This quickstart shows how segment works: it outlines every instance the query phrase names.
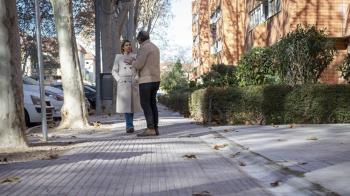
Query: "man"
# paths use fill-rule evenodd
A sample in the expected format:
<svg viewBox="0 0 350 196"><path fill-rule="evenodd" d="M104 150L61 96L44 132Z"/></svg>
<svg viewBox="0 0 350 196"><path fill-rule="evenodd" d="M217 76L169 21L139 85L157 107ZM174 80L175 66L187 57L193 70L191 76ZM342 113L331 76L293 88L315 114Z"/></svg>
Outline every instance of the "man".
<svg viewBox="0 0 350 196"><path fill-rule="evenodd" d="M158 111L156 103L156 94L159 88L160 82L160 55L159 48L154 44L150 40L149 34L145 31L140 31L137 36L137 39L140 45L139 51L135 59L131 61L129 60L125 61L126 63L131 64L134 68L138 70L139 74L139 90L141 106L143 110L146 120L147 125L147 129L143 132L136 135L140 137L145 136L152 136L159 135L158 128Z"/></svg>

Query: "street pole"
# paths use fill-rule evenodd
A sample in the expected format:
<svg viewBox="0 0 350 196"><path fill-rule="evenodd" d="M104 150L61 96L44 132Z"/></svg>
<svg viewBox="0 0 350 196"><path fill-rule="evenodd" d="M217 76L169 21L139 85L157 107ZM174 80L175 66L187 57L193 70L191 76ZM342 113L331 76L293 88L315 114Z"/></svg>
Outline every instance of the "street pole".
<svg viewBox="0 0 350 196"><path fill-rule="evenodd" d="M36 21L35 19L36 27L36 35L37 47L39 70L39 74L40 94L41 108L42 128L43 137L44 141L48 141L47 123L46 116L46 105L45 101L44 84L44 78L43 63L42 50L41 33L40 24L41 20L40 17L39 0L35 0L35 9Z"/></svg>
<svg viewBox="0 0 350 196"><path fill-rule="evenodd" d="M95 0L95 69L96 93L96 115L100 115L101 113L101 83L100 79L101 67L101 46L100 48L101 42L100 23L100 0Z"/></svg>

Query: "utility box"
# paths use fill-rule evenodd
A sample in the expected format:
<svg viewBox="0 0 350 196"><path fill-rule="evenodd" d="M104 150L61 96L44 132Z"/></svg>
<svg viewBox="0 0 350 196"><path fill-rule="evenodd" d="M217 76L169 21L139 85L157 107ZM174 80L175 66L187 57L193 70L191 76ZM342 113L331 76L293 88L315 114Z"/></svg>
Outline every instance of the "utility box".
<svg viewBox="0 0 350 196"><path fill-rule="evenodd" d="M113 77L111 73L102 73L100 74L101 88L101 100L113 100Z"/></svg>

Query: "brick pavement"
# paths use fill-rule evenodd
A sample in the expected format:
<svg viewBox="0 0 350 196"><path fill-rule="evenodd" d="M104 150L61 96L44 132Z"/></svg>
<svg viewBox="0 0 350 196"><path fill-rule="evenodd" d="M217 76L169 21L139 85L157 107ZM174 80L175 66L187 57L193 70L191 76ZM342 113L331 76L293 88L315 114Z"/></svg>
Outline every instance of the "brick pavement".
<svg viewBox="0 0 350 196"><path fill-rule="evenodd" d="M0 195L189 195L200 192L207 191L214 195L270 195L255 180L243 172L229 161L215 152L211 148L198 138L187 138L169 137L167 138L141 139L129 139L93 142L89 145L72 151L55 160L45 160L5 165L1 165L1 176L20 176L20 182L0 185ZM186 154L195 154L198 159L187 159L182 156Z"/></svg>
<svg viewBox="0 0 350 196"><path fill-rule="evenodd" d="M51 133L60 136L56 141L70 141L74 140L85 142L81 147L69 151L57 159L49 160L42 160L0 165L0 180L12 176L19 177L20 182L0 184L0 195L108 195L157 195L161 196L168 195L189 196L198 193L205 195L206 191L211 195L243 195L248 196L259 195L337 195L320 186L284 170L268 156L257 155L269 145L274 145L273 140L282 143L281 136L265 132L268 127L240 126L206 127L196 124L190 119L186 119L160 105L160 128L161 136L148 138L138 138L133 134L126 134L124 128L124 122L119 115L115 116L93 117L89 120L112 123L109 130L93 133ZM138 131L146 126L142 114L137 114L135 121L135 127ZM294 156L296 152L289 153L287 146L280 152L286 156ZM214 144L229 144L225 148L218 150L213 149ZM182 156L195 154L197 159L187 159ZM279 185L275 187L270 184L276 180L281 181ZM239 156L232 158L232 154L240 152ZM277 152L274 150L261 153L264 154ZM240 166L242 162L246 164L244 167ZM245 129L252 129L251 132ZM284 137L289 137L287 133Z"/></svg>

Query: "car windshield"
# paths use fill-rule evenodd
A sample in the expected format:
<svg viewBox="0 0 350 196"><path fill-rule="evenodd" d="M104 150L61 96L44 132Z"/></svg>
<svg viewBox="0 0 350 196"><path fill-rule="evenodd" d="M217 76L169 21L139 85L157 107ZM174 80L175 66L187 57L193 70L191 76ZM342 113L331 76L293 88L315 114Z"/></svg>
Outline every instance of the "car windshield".
<svg viewBox="0 0 350 196"><path fill-rule="evenodd" d="M39 85L39 82L33 79L34 78L27 77L23 77L23 82L24 84L33 85Z"/></svg>

